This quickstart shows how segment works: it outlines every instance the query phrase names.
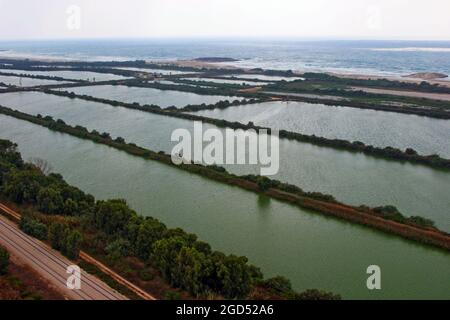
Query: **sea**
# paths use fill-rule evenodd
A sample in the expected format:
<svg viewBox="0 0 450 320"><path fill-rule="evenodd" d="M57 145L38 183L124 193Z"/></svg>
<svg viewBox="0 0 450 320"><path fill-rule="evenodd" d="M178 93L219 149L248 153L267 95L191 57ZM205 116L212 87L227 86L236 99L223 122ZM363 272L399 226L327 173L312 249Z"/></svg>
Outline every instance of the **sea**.
<svg viewBox="0 0 450 320"><path fill-rule="evenodd" d="M0 41L0 57L35 58L47 58L67 60L100 61L148 60L157 61L164 61L178 59L190 59L202 57L224 57L238 59L239 61L227 64L248 68L255 68L302 71L323 71L350 74L401 76L421 72L437 72L450 75L450 41L428 41L334 40L260 39L200 39L111 39L77 40L17 41Z"/></svg>

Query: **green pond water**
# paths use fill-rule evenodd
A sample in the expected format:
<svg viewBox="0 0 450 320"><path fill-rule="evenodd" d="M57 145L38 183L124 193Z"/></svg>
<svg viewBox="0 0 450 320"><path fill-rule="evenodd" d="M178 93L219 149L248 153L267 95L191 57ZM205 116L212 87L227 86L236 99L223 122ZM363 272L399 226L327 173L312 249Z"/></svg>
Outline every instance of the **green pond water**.
<svg viewBox="0 0 450 320"><path fill-rule="evenodd" d="M26 70L4 69L0 69L1 72L18 74L39 75L44 76L59 77L67 79L76 80L86 80L93 81L95 77L95 81L105 81L126 79L127 78L122 76L113 74L103 73L99 73L87 71L75 71L67 70L45 71L30 71Z"/></svg>
<svg viewBox="0 0 450 320"><path fill-rule="evenodd" d="M179 71L175 70L157 69L140 68L132 67L122 67L118 68L114 68L117 69L126 70L142 72L151 73L161 75L170 75L189 74L194 74L197 72Z"/></svg>
<svg viewBox="0 0 450 320"><path fill-rule="evenodd" d="M296 289L319 288L342 294L344 298L369 299L392 298L411 299L427 298L450 299L450 254L446 252L335 219L302 210L296 207L234 187L214 182L169 166L131 156L103 145L99 145L6 116L0 115L0 138L14 140L25 158L37 157L47 159L53 167L53 171L63 174L68 182L102 199L118 197L126 199L132 207L142 214L156 217L172 227L180 227L197 234L216 249L249 257L250 261L262 268L266 276L283 275L291 279ZM382 290L370 291L366 288L367 266L376 264L382 268Z"/></svg>
<svg viewBox="0 0 450 320"><path fill-rule="evenodd" d="M332 139L343 139L351 141L361 141L367 144L382 147L390 146L402 149L413 148L421 154L425 155L432 154L438 154L446 158L450 158L450 120L437 119L413 115L336 106L328 106L321 104L313 104L301 102L282 102L278 101L219 109L199 111L193 114L214 118L240 122L246 124L251 121L257 125L324 137Z"/></svg>
<svg viewBox="0 0 450 320"><path fill-rule="evenodd" d="M250 81L236 80L224 79L204 78L182 78L183 80L198 81L202 81L215 83L222 84L234 84L256 86L261 86L269 84L266 82L258 82Z"/></svg>
<svg viewBox="0 0 450 320"><path fill-rule="evenodd" d="M419 215L434 220L439 228L450 231L450 172L439 171L424 166L407 164L370 157L363 155L281 139L280 144L280 169L275 178L298 185L308 191L318 191L334 195L338 200L355 205L363 204L372 206L387 205L396 205L406 216ZM72 125L82 125L88 128L111 133L113 137L121 136L128 141L156 151L164 151L170 153L175 143L170 141L171 133L178 128L193 129L193 122L185 120L168 117L122 108L116 108L103 104L31 92L25 93L0 94L0 104L32 114L52 115L55 119L60 118ZM240 165L226 165L229 171L239 174L259 173L258 166ZM213 127L205 124L204 129Z"/></svg>
<svg viewBox="0 0 450 320"><path fill-rule="evenodd" d="M253 74L238 74L234 75L229 75L224 77L233 77L237 78L253 80L274 81L288 81L286 82L297 80L301 80L304 78L298 77L290 77L276 76L272 76Z"/></svg>
<svg viewBox="0 0 450 320"><path fill-rule="evenodd" d="M152 88L129 87L119 85L115 86L109 85L103 85L101 86L92 86L71 88L67 90L80 95L88 95L96 97L130 103L136 102L142 104L154 104L164 108L172 106L180 108L187 105L212 104L225 100L233 101L236 100L243 100L243 98L235 97L212 95L201 95L189 92L185 92L169 90L160 90Z"/></svg>
<svg viewBox="0 0 450 320"><path fill-rule="evenodd" d="M6 76L0 75L0 83L5 83L3 84L9 85L27 87L42 85L49 85L62 84L65 82L62 82L51 80L38 79L22 77L10 76Z"/></svg>

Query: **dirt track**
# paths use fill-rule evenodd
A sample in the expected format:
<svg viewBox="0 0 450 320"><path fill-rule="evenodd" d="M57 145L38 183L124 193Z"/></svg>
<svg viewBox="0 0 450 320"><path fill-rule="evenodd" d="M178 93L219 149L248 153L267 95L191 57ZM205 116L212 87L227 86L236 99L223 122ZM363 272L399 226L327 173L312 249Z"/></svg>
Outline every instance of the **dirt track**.
<svg viewBox="0 0 450 320"><path fill-rule="evenodd" d="M0 215L0 244L4 247L15 257L36 271L39 275L50 283L65 297L72 300L126 300L126 298L95 277L81 270L81 288L78 290L70 290L67 286L67 280L70 274L67 273L67 267L75 264L64 257L58 252L48 247L46 244L27 235L17 228L15 224Z"/></svg>

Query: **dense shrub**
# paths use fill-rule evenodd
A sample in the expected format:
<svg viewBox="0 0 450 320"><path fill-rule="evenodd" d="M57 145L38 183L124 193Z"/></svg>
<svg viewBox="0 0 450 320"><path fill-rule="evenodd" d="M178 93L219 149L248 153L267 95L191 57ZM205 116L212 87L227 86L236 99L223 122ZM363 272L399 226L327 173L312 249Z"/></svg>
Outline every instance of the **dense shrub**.
<svg viewBox="0 0 450 320"><path fill-rule="evenodd" d="M399 211L396 207L392 206L384 206L380 207L377 207L372 210L377 213L386 219L395 221L400 223L413 224L423 227L431 228L435 227L435 223L432 220L418 216L406 217L401 213Z"/></svg>
<svg viewBox="0 0 450 320"><path fill-rule="evenodd" d="M7 271L9 264L9 260L10 256L8 251L2 247L0 247L0 275L7 273Z"/></svg>
<svg viewBox="0 0 450 320"><path fill-rule="evenodd" d="M2 142L0 145L0 190L2 194L17 203L31 203L37 205L37 208L44 213L53 214L76 215L83 215L91 208L94 201L93 197L72 186L68 185L59 174L50 174L47 176L41 173L40 169L30 164L24 164L22 160L15 150L16 146Z"/></svg>
<svg viewBox="0 0 450 320"><path fill-rule="evenodd" d="M62 252L66 256L71 259L75 259L78 258L79 253L83 238L79 231L70 229L69 227L61 223L55 222L50 225L48 233L48 238L53 248Z"/></svg>
<svg viewBox="0 0 450 320"><path fill-rule="evenodd" d="M153 218L141 218L132 210L128 207L125 200L117 200L98 201L91 217L92 225L106 233L111 238L117 239L107 246L106 250L110 258L117 259L132 252L140 258L151 263L159 269L168 283L175 287L179 287L195 295L202 295L211 292L222 295L228 298L243 298L247 296L256 277L260 275L256 268L248 264L248 260L244 257L228 256L217 252L213 252L208 244L197 240L196 236L179 229L168 229L164 224Z"/></svg>
<svg viewBox="0 0 450 320"><path fill-rule="evenodd" d="M328 292L315 289L310 289L298 294L297 299L300 300L340 300L342 296Z"/></svg>
<svg viewBox="0 0 450 320"><path fill-rule="evenodd" d="M46 225L29 216L26 215L22 216L22 217L19 225L21 230L25 232L25 233L34 237L41 240L46 240L48 235L48 229Z"/></svg>

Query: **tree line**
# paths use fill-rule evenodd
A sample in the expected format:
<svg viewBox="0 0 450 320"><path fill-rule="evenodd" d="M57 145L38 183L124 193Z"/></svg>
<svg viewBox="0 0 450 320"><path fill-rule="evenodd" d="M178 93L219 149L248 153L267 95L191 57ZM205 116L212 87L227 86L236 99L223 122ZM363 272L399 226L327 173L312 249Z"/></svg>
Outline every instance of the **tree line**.
<svg viewBox="0 0 450 320"><path fill-rule="evenodd" d="M387 79L356 79L339 77L324 73L304 73L302 76L308 80L318 81L351 86L361 86L378 88L410 90L415 91L431 93L441 93L450 94L450 88L437 84L432 84L426 81L418 83L391 80Z"/></svg>

